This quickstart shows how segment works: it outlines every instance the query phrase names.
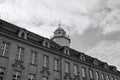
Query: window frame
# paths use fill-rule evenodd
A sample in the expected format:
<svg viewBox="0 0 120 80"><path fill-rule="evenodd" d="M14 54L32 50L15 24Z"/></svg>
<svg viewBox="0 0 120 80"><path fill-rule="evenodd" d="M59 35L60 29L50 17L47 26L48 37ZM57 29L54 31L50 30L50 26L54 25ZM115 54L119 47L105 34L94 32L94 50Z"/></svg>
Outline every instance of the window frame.
<svg viewBox="0 0 120 80"><path fill-rule="evenodd" d="M24 48L19 46L17 47L16 60L23 61L24 53Z"/></svg>
<svg viewBox="0 0 120 80"><path fill-rule="evenodd" d="M0 56L8 57L8 55L10 43L6 41L2 41L1 46Z"/></svg>
<svg viewBox="0 0 120 80"><path fill-rule="evenodd" d="M82 67L82 75L83 79L85 77L87 77L86 68L84 67Z"/></svg>
<svg viewBox="0 0 120 80"><path fill-rule="evenodd" d="M31 51L30 64L32 64L36 65L37 63L37 54L39 54L35 51Z"/></svg>
<svg viewBox="0 0 120 80"><path fill-rule="evenodd" d="M43 67L45 68L49 68L49 56L47 55L43 55Z"/></svg>
<svg viewBox="0 0 120 80"><path fill-rule="evenodd" d="M65 73L70 73L70 63L66 61L65 62Z"/></svg>
<svg viewBox="0 0 120 80"><path fill-rule="evenodd" d="M60 62L58 58L54 58L54 69L55 71L59 71L60 66Z"/></svg>

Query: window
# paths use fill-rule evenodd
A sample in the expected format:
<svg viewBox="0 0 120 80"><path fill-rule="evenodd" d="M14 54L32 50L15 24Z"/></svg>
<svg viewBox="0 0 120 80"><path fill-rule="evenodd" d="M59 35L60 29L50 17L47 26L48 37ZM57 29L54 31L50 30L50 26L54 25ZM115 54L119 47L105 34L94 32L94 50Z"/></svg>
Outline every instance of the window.
<svg viewBox="0 0 120 80"><path fill-rule="evenodd" d="M35 75L33 74L29 74L28 79L29 80L35 80Z"/></svg>
<svg viewBox="0 0 120 80"><path fill-rule="evenodd" d="M115 80L119 80L119 78L115 78Z"/></svg>
<svg viewBox="0 0 120 80"><path fill-rule="evenodd" d="M3 80L4 72L5 71L4 68L0 68L0 80Z"/></svg>
<svg viewBox="0 0 120 80"><path fill-rule="evenodd" d="M103 73L101 75L101 79L104 80L105 80L105 77Z"/></svg>
<svg viewBox="0 0 120 80"><path fill-rule="evenodd" d="M86 77L86 68L84 67L82 67L82 77Z"/></svg>
<svg viewBox="0 0 120 80"><path fill-rule="evenodd" d="M67 62L65 62L65 73L70 73L70 64Z"/></svg>
<svg viewBox="0 0 120 80"><path fill-rule="evenodd" d="M95 78L93 76L93 70L90 69L89 72L90 76L90 80L91 79Z"/></svg>
<svg viewBox="0 0 120 80"><path fill-rule="evenodd" d="M99 80L99 74L100 73L96 72L96 80Z"/></svg>
<svg viewBox="0 0 120 80"><path fill-rule="evenodd" d="M9 43L3 41L2 43L1 50L1 54L0 55L3 56L7 56L8 53Z"/></svg>
<svg viewBox="0 0 120 80"><path fill-rule="evenodd" d="M55 57L54 62L54 70L59 70L59 59L56 59Z"/></svg>
<svg viewBox="0 0 120 80"><path fill-rule="evenodd" d="M112 75L111 80L114 80L114 76L113 77Z"/></svg>
<svg viewBox="0 0 120 80"><path fill-rule="evenodd" d="M74 75L78 75L78 65L75 65L75 63L73 69L74 67Z"/></svg>
<svg viewBox="0 0 120 80"><path fill-rule="evenodd" d="M36 64L37 62L37 52L32 51L31 54L31 64Z"/></svg>
<svg viewBox="0 0 120 80"><path fill-rule="evenodd" d="M23 55L24 49L25 48L19 47L17 49L16 59L18 60L22 60L23 59Z"/></svg>
<svg viewBox="0 0 120 80"><path fill-rule="evenodd" d="M44 55L43 60L43 67L47 67L48 69L49 65L49 57L46 55Z"/></svg>
<svg viewBox="0 0 120 80"><path fill-rule="evenodd" d="M43 80L48 80L48 77L43 77Z"/></svg>
<svg viewBox="0 0 120 80"><path fill-rule="evenodd" d="M12 80L20 80L20 74L22 74L18 71L14 71L13 78Z"/></svg>
<svg viewBox="0 0 120 80"><path fill-rule="evenodd" d="M109 75L107 75L106 78L106 80L110 80Z"/></svg>

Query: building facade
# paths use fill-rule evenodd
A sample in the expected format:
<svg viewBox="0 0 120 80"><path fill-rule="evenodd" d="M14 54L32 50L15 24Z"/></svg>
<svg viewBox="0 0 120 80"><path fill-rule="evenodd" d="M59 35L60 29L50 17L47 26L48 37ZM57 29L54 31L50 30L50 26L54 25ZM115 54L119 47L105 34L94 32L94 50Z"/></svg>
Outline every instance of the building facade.
<svg viewBox="0 0 120 80"><path fill-rule="evenodd" d="M108 64L90 56L86 55L85 53L79 52L75 50L70 48L70 43L71 41L69 37L67 36L65 31L61 28L60 27L55 30L54 35L51 39L48 39L46 38L31 32L23 28L21 28L17 26L3 20L0 20L0 80L120 80L120 71L117 70L115 66L112 66Z"/></svg>

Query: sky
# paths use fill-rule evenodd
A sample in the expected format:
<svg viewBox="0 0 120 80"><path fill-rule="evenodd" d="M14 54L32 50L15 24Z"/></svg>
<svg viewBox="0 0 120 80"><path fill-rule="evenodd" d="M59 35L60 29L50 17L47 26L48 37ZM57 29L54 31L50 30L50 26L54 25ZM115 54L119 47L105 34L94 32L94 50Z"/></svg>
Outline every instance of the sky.
<svg viewBox="0 0 120 80"><path fill-rule="evenodd" d="M64 28L67 33L70 37L72 42L70 47L74 49L85 53L88 55L95 57L104 62L110 63L108 64L117 66L118 70L120 70L120 62L119 64L120 58L120 31L120 0L0 0L0 13L1 19L5 20L12 23L22 27L28 30L38 34L45 37L50 38L53 34L53 33L58 26L59 23L61 23L61 27Z"/></svg>

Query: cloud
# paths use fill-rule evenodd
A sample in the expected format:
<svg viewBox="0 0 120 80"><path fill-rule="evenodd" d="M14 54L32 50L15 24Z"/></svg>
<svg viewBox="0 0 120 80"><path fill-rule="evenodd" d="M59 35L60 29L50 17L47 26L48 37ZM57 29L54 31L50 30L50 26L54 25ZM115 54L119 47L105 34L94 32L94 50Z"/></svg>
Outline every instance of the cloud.
<svg viewBox="0 0 120 80"><path fill-rule="evenodd" d="M59 21L64 25L63 27L67 30L70 35L78 34L82 34L83 32L89 28L94 27L99 27L99 29L102 29L102 33L104 34L108 34L114 32L119 31L118 27L114 28L112 27L115 26L119 26L119 24L115 25L117 23L112 23L110 24L107 22L114 21L113 16L115 14L119 21L119 10L118 8L120 7L119 5L120 1L118 0L91 0L93 1L89 0L0 0L0 10L2 18L15 24L23 27L27 29L47 37L49 37L54 29L54 31L57 25L55 24L60 22ZM40 33L44 32L46 31L41 31L43 27L50 28L49 32L50 34L46 35ZM106 27L103 27L104 26Z"/></svg>
<svg viewBox="0 0 120 80"><path fill-rule="evenodd" d="M120 42L112 41L102 41L97 44L97 45L86 52L87 54L97 58L105 62L107 62L111 65L116 65L119 70L120 70L120 62L119 64L120 58L119 59L120 55L119 53L120 51Z"/></svg>

